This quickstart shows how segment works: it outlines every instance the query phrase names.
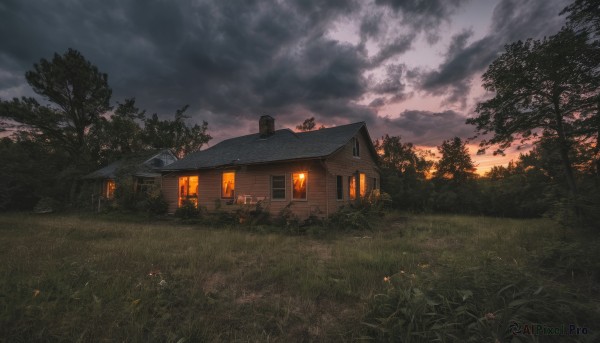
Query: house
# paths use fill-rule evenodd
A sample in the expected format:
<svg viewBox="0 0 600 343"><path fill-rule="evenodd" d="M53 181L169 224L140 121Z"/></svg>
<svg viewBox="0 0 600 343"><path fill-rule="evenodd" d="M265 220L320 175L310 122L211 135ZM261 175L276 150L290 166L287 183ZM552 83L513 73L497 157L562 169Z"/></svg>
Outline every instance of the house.
<svg viewBox="0 0 600 343"><path fill-rule="evenodd" d="M83 177L83 179L95 181L95 193L99 198L110 199L114 198L118 178L124 177L131 181L135 192L144 192L156 184L160 187L161 175L158 169L177 161L177 157L168 149L147 151L133 154L112 163Z"/></svg>
<svg viewBox="0 0 600 343"><path fill-rule="evenodd" d="M187 201L210 210L234 208L239 204L254 204L261 202L274 216L291 203L290 209L302 219L314 214L323 217L333 213L341 206L357 200L357 195L364 196L373 189L378 188L380 175L376 163L377 155L364 122L356 123L306 132L294 132L289 129L274 130L274 119L269 116L262 116L259 121L259 132L225 140L208 149L193 153L168 166L162 168L162 189L171 213Z"/></svg>

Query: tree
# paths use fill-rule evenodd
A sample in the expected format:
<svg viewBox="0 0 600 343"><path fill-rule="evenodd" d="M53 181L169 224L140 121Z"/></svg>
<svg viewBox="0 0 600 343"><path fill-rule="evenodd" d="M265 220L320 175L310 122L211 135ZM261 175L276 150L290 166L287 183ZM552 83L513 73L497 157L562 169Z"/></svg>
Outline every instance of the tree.
<svg viewBox="0 0 600 343"><path fill-rule="evenodd" d="M435 168L434 177L440 179L445 179L454 180L455 183L459 183L466 180L475 178L475 166L470 156L466 143L462 141L459 137L456 137L451 140L446 140L437 148L442 157L435 163Z"/></svg>
<svg viewBox="0 0 600 343"><path fill-rule="evenodd" d="M381 187L392 196L393 204L398 207L422 210L425 208L427 199L429 195L428 185L426 179L433 164L433 162L427 159L427 152L418 151L412 143L402 143L400 136L390 136L386 134L381 140L375 140L374 144L375 148L379 155L379 162L381 169Z"/></svg>
<svg viewBox="0 0 600 343"><path fill-rule="evenodd" d="M2 102L0 110L0 116L12 120L44 137L46 141L63 148L69 152L73 160L78 162L87 161L88 137L89 128L97 121L100 115L111 109L109 104L112 91L107 84L107 74L102 73L88 61L76 50L70 49L63 55L55 54L51 62L43 58L38 64L34 64L33 70L27 72L25 76L32 89L51 104L43 107L35 98L16 98L9 102Z"/></svg>
<svg viewBox="0 0 600 343"><path fill-rule="evenodd" d="M387 168L393 170L401 175L414 175L420 178L424 179L434 163L426 159L425 153L419 153L412 143L401 143L401 136L390 136L387 134L380 140L375 140L374 145L379 154L380 162L383 168Z"/></svg>
<svg viewBox="0 0 600 343"><path fill-rule="evenodd" d="M36 137L26 132L22 132L13 136L0 139L0 189L0 210L25 210L32 209L39 200L46 197L64 200L68 194L65 194L71 182L68 173L60 173L70 159L65 152L57 152L36 140Z"/></svg>
<svg viewBox="0 0 600 343"><path fill-rule="evenodd" d="M501 153L517 139L522 143L529 141L539 141L540 137L556 140L569 191L574 194L577 190L569 151L574 139L584 137L589 130L590 118L594 114L588 111L597 104L599 81L597 68L598 62L598 46L587 44L587 33L575 33L572 29L565 28L556 35L546 39L521 41L506 46L506 52L493 62L483 76L483 85L486 90L496 93L494 98L478 104L476 110L479 116L467 120L467 123L475 125L478 133L483 134L493 133L492 138L482 141L481 145L485 147L500 145L497 151Z"/></svg>
<svg viewBox="0 0 600 343"><path fill-rule="evenodd" d="M598 47L598 38L600 38L600 1L596 0L575 0L572 4L564 8L560 14L567 14L567 25L575 30L587 32L590 36L597 39L589 44ZM593 139L595 136L595 144L591 144L590 152L593 159L593 165L595 170L596 178L600 180L600 99L597 99L596 103L588 110L594 114L587 116L587 122L584 127L588 129L587 136ZM600 62L596 62L596 72L600 67Z"/></svg>
<svg viewBox="0 0 600 343"><path fill-rule="evenodd" d="M143 139L143 123L145 119L145 110L141 110L135 106L135 98L130 98L121 103L117 103L114 113L108 117L102 116L90 130L90 147L92 154L97 160L97 165L103 165L131 154L148 149L147 145Z"/></svg>
<svg viewBox="0 0 600 343"><path fill-rule="evenodd" d="M304 132L313 130L315 127L316 126L314 117L312 117L307 119L301 124L296 126L296 129L300 131L304 131Z"/></svg>
<svg viewBox="0 0 600 343"><path fill-rule="evenodd" d="M314 117L310 117L312 118L305 119L303 123L299 125L295 126L297 130L305 132L314 130L316 126L315 119ZM326 126L322 125L318 127L318 130L324 129L325 127Z"/></svg>
<svg viewBox="0 0 600 343"><path fill-rule="evenodd" d="M576 0L571 4L563 9L560 14L568 14L567 17L568 24L576 28L578 27L588 31L596 36L600 34L600 1L596 0Z"/></svg>
<svg viewBox="0 0 600 343"><path fill-rule="evenodd" d="M166 120L159 120L157 113L144 121L145 126L142 135L145 142L152 148L169 148L180 158L191 152L197 151L212 138L207 132L208 128L208 124L205 120L202 125L196 124L190 127L185 123L185 119L190 118L184 114L188 107L186 104L182 109L176 110L174 121Z"/></svg>

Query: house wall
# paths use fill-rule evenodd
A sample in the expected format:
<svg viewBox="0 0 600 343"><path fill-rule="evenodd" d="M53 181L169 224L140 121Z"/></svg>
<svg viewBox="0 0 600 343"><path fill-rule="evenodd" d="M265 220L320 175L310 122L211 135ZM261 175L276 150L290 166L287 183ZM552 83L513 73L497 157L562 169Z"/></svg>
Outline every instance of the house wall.
<svg viewBox="0 0 600 343"><path fill-rule="evenodd" d="M326 189L325 172L324 166L320 160L303 161L260 165L243 166L236 169L225 169L203 170L192 172L176 172L164 174L162 180L163 192L169 205L169 213L174 213L178 205L178 181L180 176L198 176L199 187L199 205L213 211L219 204L222 210L233 209L237 207L229 205L231 199L221 199L221 178L223 172L235 171L235 201L239 195L251 195L255 201L257 197L264 197L271 213L276 215L292 201L291 210L300 217L305 218L312 214L319 216L326 216L328 202L326 201L327 195L335 197L335 189ZM307 172L307 195L306 200L292 200L292 174L297 172ZM282 200L273 200L271 194L271 176L284 175L286 182L286 198Z"/></svg>
<svg viewBox="0 0 600 343"><path fill-rule="evenodd" d="M327 184L328 188L333 190L333 195L328 198L328 206L331 213L337 211L339 207L351 203L349 192L349 177L353 175L357 172L366 174L367 194L374 188L373 179L377 178L377 188L379 188L380 182L380 175L376 163L376 158L370 150L367 144L372 144L368 139L364 127L354 136L359 140L360 152L359 157L353 156L353 148L350 141L339 151L325 161L327 172ZM337 175L342 175L343 191L343 200L337 200Z"/></svg>

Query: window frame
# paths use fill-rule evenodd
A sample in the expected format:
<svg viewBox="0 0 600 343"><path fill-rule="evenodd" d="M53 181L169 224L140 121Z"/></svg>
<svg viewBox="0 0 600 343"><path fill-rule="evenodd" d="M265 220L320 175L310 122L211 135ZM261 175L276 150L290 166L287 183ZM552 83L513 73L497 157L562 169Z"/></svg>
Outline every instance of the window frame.
<svg viewBox="0 0 600 343"><path fill-rule="evenodd" d="M352 196L352 191L356 192L355 187L356 189L356 174L353 174L348 177L348 196L349 200L356 200L356 195L355 193L353 198ZM359 193L359 197L361 198L365 198L367 194L368 189L366 183L367 178L366 173L359 173L359 182L361 179L365 182L360 183ZM352 188L352 186L354 182L354 186Z"/></svg>
<svg viewBox="0 0 600 343"><path fill-rule="evenodd" d="M236 172L234 171L228 170L230 171L222 171L221 176L221 182L220 186L221 190L221 199L224 200L230 200L235 199L235 191L236 185L235 187L236 179ZM233 174L233 186L232 195L229 197L225 197L224 194L224 178L225 174Z"/></svg>
<svg viewBox="0 0 600 343"><path fill-rule="evenodd" d="M197 208L199 205L199 176L197 175L182 175L178 177L178 207L182 206L184 200L188 200L191 200L195 205ZM181 179L183 178L187 178L187 194L185 198L185 199L182 197L181 190ZM196 179L196 185L195 196L191 195L190 194L190 178L194 178L195 177Z"/></svg>
<svg viewBox="0 0 600 343"><path fill-rule="evenodd" d="M299 171L297 172L293 172L292 171L290 181L291 179L291 200L294 201L307 201L308 199L308 181L309 175L308 171ZM294 176L295 174L299 175L301 174L305 174L304 194L304 198L295 198L294 195L295 190L294 189Z"/></svg>
<svg viewBox="0 0 600 343"><path fill-rule="evenodd" d="M113 179L107 179L105 185L105 190L104 195L106 198L111 200L114 199L116 190L116 181Z"/></svg>
<svg viewBox="0 0 600 343"><path fill-rule="evenodd" d="M354 137L353 137L351 142L352 144L352 151L353 157L358 158L360 158L360 146L358 138Z"/></svg>
<svg viewBox="0 0 600 343"><path fill-rule="evenodd" d="M344 199L344 195L343 176L341 175L336 175L336 200L339 201L343 201Z"/></svg>
<svg viewBox="0 0 600 343"><path fill-rule="evenodd" d="M287 197L287 192L286 181L287 179L285 173L284 175L278 174L280 175L272 175L271 174L270 179L271 201L286 201ZM275 188L273 184L274 180L277 176L277 178L282 178L283 180L283 187L281 187ZM283 196L282 198L278 198L274 196L274 192L275 190L279 190L279 191L283 190Z"/></svg>
<svg viewBox="0 0 600 343"><path fill-rule="evenodd" d="M136 186L135 193L138 194L148 194L153 187L158 183L156 183L156 179L152 177L138 177L136 181Z"/></svg>

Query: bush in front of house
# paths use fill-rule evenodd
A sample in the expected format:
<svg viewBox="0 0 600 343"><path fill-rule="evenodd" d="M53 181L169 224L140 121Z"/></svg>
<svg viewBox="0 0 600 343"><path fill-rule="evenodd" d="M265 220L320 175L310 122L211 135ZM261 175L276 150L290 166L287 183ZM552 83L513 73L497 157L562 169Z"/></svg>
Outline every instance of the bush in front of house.
<svg viewBox="0 0 600 343"><path fill-rule="evenodd" d="M248 225L252 226L259 225L266 225L271 224L271 220L268 205L266 206L261 202L259 202L254 205L241 205L241 207L235 211L235 217L238 223L244 225Z"/></svg>
<svg viewBox="0 0 600 343"><path fill-rule="evenodd" d="M163 215L167 213L168 209L168 203L165 198L161 190L157 187L146 194L143 195L144 199L142 200L143 210L152 215Z"/></svg>
<svg viewBox="0 0 600 343"><path fill-rule="evenodd" d="M328 226L334 229L343 230L349 230L372 229L372 222L378 218L384 215L386 209L390 207L392 201L390 195L377 189L370 192L367 196L363 197L358 205L344 206L342 207L328 218L327 223Z"/></svg>
<svg viewBox="0 0 600 343"><path fill-rule="evenodd" d="M200 210L194 202L188 200L184 200L181 205L175 212L175 216L182 219L196 219L200 217L201 212Z"/></svg>

